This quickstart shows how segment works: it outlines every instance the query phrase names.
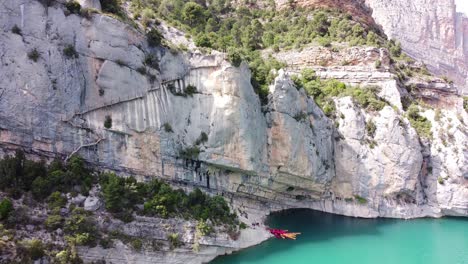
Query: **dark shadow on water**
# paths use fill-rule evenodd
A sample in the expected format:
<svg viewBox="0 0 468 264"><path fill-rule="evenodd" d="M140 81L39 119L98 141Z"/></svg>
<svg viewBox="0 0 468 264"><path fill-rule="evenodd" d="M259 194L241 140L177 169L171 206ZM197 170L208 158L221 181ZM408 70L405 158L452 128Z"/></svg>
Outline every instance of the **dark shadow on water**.
<svg viewBox="0 0 468 264"><path fill-rule="evenodd" d="M321 242L339 237L350 236L374 236L378 237L380 233L378 229L385 225L391 225L403 220L389 219L368 219L347 217L306 209L292 209L271 214L266 223L272 228L285 229L291 232L301 232L296 241L290 240L285 240L273 238L257 246L240 251L228 256L222 256L215 259L211 264L239 263L243 261L255 262L260 260L265 257L268 252L278 252L290 250L302 243L308 244Z"/></svg>

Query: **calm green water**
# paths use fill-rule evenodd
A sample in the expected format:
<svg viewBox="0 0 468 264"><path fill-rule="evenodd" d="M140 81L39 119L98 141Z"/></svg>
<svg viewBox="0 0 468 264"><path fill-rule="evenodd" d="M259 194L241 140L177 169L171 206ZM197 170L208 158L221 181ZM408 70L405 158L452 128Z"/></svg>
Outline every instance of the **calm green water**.
<svg viewBox="0 0 468 264"><path fill-rule="evenodd" d="M308 210L297 210L275 214L269 221L269 226L276 228L280 228L302 233L296 241L287 240L271 239L255 247L247 249L229 256L218 257L212 264L323 264L336 264L340 263L351 264L468 264L468 219L460 218L402 220L386 219L362 219L339 216Z"/></svg>

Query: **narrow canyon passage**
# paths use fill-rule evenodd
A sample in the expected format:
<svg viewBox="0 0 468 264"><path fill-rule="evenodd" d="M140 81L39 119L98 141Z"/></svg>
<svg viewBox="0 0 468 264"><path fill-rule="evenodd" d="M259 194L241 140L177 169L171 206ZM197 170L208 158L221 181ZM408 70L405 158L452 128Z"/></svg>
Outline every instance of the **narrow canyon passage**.
<svg viewBox="0 0 468 264"><path fill-rule="evenodd" d="M324 263L336 264L340 263L355 264L387 263L414 264L448 263L459 264L468 263L468 219L455 218L403 220L397 219L372 219L352 218L305 209L295 209L272 214L268 219L268 223L271 228L280 228L303 233L295 240L283 240L273 238L258 246L244 250L229 256L221 256L214 260L211 264L274 264L285 263L289 264Z"/></svg>

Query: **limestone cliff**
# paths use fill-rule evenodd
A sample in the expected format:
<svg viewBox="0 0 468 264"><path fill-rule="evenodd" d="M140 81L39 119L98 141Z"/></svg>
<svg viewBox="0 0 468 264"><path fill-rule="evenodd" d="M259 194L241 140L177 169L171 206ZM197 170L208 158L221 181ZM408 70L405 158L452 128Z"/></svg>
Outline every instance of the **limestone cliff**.
<svg viewBox="0 0 468 264"><path fill-rule="evenodd" d="M460 85L460 93L468 93L468 19L465 15L456 12L455 0L435 1L426 0L420 1L404 1L394 0L390 1L372 0L365 1L372 10L372 16L378 24L382 26L385 32L389 37L397 39L402 43L403 49L412 56L425 62L428 66L438 74L447 76L451 78Z"/></svg>
<svg viewBox="0 0 468 264"><path fill-rule="evenodd" d="M197 52L178 53L162 47L150 48L142 32L114 18L96 13L89 18L65 13L60 1L48 7L37 0L5 0L0 3L3 11L0 22L0 154L22 147L32 156L64 158L77 152L95 167L138 176L141 181L155 176L165 179L175 185L198 186L207 192L225 194L247 223L259 221L271 211L294 207L311 208L350 216L407 218L450 215L468 216L468 157L467 134L468 114L463 110L462 99L451 94L448 107L438 112L426 108L422 114L432 122L433 141L421 140L406 118L401 101L407 92L392 71L385 49L354 47L337 53L315 47L274 55L288 64L271 86L268 105L262 106L250 83L250 71L245 63L236 68L226 61L223 54L214 52L208 55ZM290 78L299 68L314 68L321 78L334 78L352 85L376 85L381 87L380 95L389 103L380 111L368 111L359 107L350 97L336 98L337 112L343 114L336 120L329 119L303 89L298 90ZM209 260L219 254L251 245L266 238L264 232L248 233L238 242L227 240L206 241L207 250L197 256L190 251L166 253L164 260L172 259L173 254L181 253L177 263L190 259L195 263ZM113 255L116 263L125 263L126 250L100 251L84 249L82 253L87 261ZM140 70L147 55L158 57L159 69L147 67L147 73ZM437 80L416 81L426 91L437 91ZM162 255L134 255L133 262L149 261ZM364 127L371 121L376 124L375 133L371 138ZM37 61L30 60L27 54L35 48L40 55ZM73 46L77 55L68 56L63 50ZM128 233L140 229L138 220L135 225L126 227ZM14 25L20 26L21 35L10 32ZM188 86L196 87L196 92L188 96ZM434 92L425 96L437 99L440 93ZM375 69L375 60L382 61L383 67ZM197 146L199 153L186 155ZM107 118L111 119L111 126L103 126ZM208 140L198 141L204 132ZM345 66L340 60L353 62Z"/></svg>

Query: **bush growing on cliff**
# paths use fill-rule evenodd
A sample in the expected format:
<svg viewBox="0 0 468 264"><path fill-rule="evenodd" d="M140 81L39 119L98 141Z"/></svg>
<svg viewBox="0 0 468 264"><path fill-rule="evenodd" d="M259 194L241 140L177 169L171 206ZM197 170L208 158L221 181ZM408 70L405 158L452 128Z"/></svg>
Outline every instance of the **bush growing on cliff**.
<svg viewBox="0 0 468 264"><path fill-rule="evenodd" d="M167 236L167 240L169 241L170 248L172 249L180 247L183 244L181 240L180 242L179 234L175 233L172 233Z"/></svg>
<svg viewBox="0 0 468 264"><path fill-rule="evenodd" d="M369 120L366 124L366 130L368 135L373 138L375 134L375 132L377 128L374 122L372 121L374 120Z"/></svg>
<svg viewBox="0 0 468 264"><path fill-rule="evenodd" d="M167 123L164 123L163 128L164 126L164 131L168 133L172 133L173 131L172 127L169 123L165 122Z"/></svg>
<svg viewBox="0 0 468 264"><path fill-rule="evenodd" d="M12 28L12 30L11 28L12 33L22 36L22 32L20 28L15 24Z"/></svg>
<svg viewBox="0 0 468 264"><path fill-rule="evenodd" d="M110 115L106 115L105 118L104 123L104 127L108 129L110 129L112 126L112 119Z"/></svg>
<svg viewBox="0 0 468 264"><path fill-rule="evenodd" d="M10 199L6 198L4 198L0 203L0 220L4 220L7 219L10 214L13 210L13 205Z"/></svg>
<svg viewBox="0 0 468 264"><path fill-rule="evenodd" d="M468 96L464 96L466 97L463 97L463 106L466 112L468 112Z"/></svg>
<svg viewBox="0 0 468 264"><path fill-rule="evenodd" d="M70 1L65 3L65 6L70 13L75 14L79 14L81 9L81 5L78 2L74 1Z"/></svg>
<svg viewBox="0 0 468 264"><path fill-rule="evenodd" d="M31 191L34 198L41 200L46 198L52 193L56 191L64 192L69 191L75 187L80 187L82 193L86 194L93 183L93 179L89 170L85 167L84 162L80 157L76 156L71 157L66 167L59 162L55 161L47 168L43 161L37 162L26 159L23 151L17 151L14 157L7 156L0 161L0 190L5 191L14 197L18 197L24 192Z"/></svg>
<svg viewBox="0 0 468 264"><path fill-rule="evenodd" d="M365 198L358 195L354 195L354 199L360 204L365 204L367 203L367 199L365 199Z"/></svg>
<svg viewBox="0 0 468 264"><path fill-rule="evenodd" d="M120 17L123 17L124 15L121 6L121 1L119 0L100 0L102 11L108 13L114 14Z"/></svg>
<svg viewBox="0 0 468 264"><path fill-rule="evenodd" d="M186 159L198 159L198 157L200 153L200 148L197 146L191 146L193 147L188 147L184 148L179 151L179 156Z"/></svg>
<svg viewBox="0 0 468 264"><path fill-rule="evenodd" d="M69 59L76 58L78 58L78 53L76 51L74 46L72 45L68 45L64 48L63 52L65 56Z"/></svg>
<svg viewBox="0 0 468 264"><path fill-rule="evenodd" d="M193 85L188 85L185 89L185 91L184 91L186 95L191 96L193 96L193 94L197 93L197 88Z"/></svg>
<svg viewBox="0 0 468 264"><path fill-rule="evenodd" d="M24 240L19 242L18 244L17 253L20 257L22 261L22 263L26 263L32 260L32 261L37 260L44 256L45 254L45 247L41 241L37 239L32 239L30 240Z"/></svg>
<svg viewBox="0 0 468 264"><path fill-rule="evenodd" d="M426 118L420 115L419 111L419 107L415 104L411 104L408 109L406 113L407 117L410 122L411 126L415 129L420 137L423 137L428 139L432 139L431 122Z"/></svg>
<svg viewBox="0 0 468 264"><path fill-rule="evenodd" d="M44 223L46 228L50 231L54 231L58 229L59 228L63 228L63 224L64 220L60 215L51 214L53 215L49 215Z"/></svg>
<svg viewBox="0 0 468 264"><path fill-rule="evenodd" d="M132 177L125 178L119 177L113 173L104 173L100 175L100 182L102 189L105 205L107 210L113 213L117 217L127 222L132 220L131 214L134 210L135 205L143 201L141 196L138 191L138 188L141 188L141 184L137 183L135 179Z"/></svg>
<svg viewBox="0 0 468 264"><path fill-rule="evenodd" d="M201 132L200 136L198 138L195 143L195 145L199 145L204 143L208 141L208 136L205 132Z"/></svg>
<svg viewBox="0 0 468 264"><path fill-rule="evenodd" d="M381 68L382 65L381 60L376 60L375 63L375 68L377 69Z"/></svg>
<svg viewBox="0 0 468 264"><path fill-rule="evenodd" d="M161 33L156 29L151 29L146 35L149 47L156 47L160 45L162 45L161 44L163 37Z"/></svg>
<svg viewBox="0 0 468 264"><path fill-rule="evenodd" d="M8 193L13 196L17 196L26 191L30 191L33 181L38 177L45 177L46 173L44 162L38 162L27 160L23 151L16 151L14 158L8 155L4 157L4 159L0 160L0 189Z"/></svg>
<svg viewBox="0 0 468 264"><path fill-rule="evenodd" d="M27 53L29 59L35 62L37 62L38 58L39 60L40 54L37 50L38 49L34 49Z"/></svg>
<svg viewBox="0 0 468 264"><path fill-rule="evenodd" d="M74 243L81 245L89 245L87 246L95 245L97 237L97 231L95 221L90 217L90 213L81 208L75 208L72 212L69 218L65 220L64 229L65 233L69 236L68 238Z"/></svg>

